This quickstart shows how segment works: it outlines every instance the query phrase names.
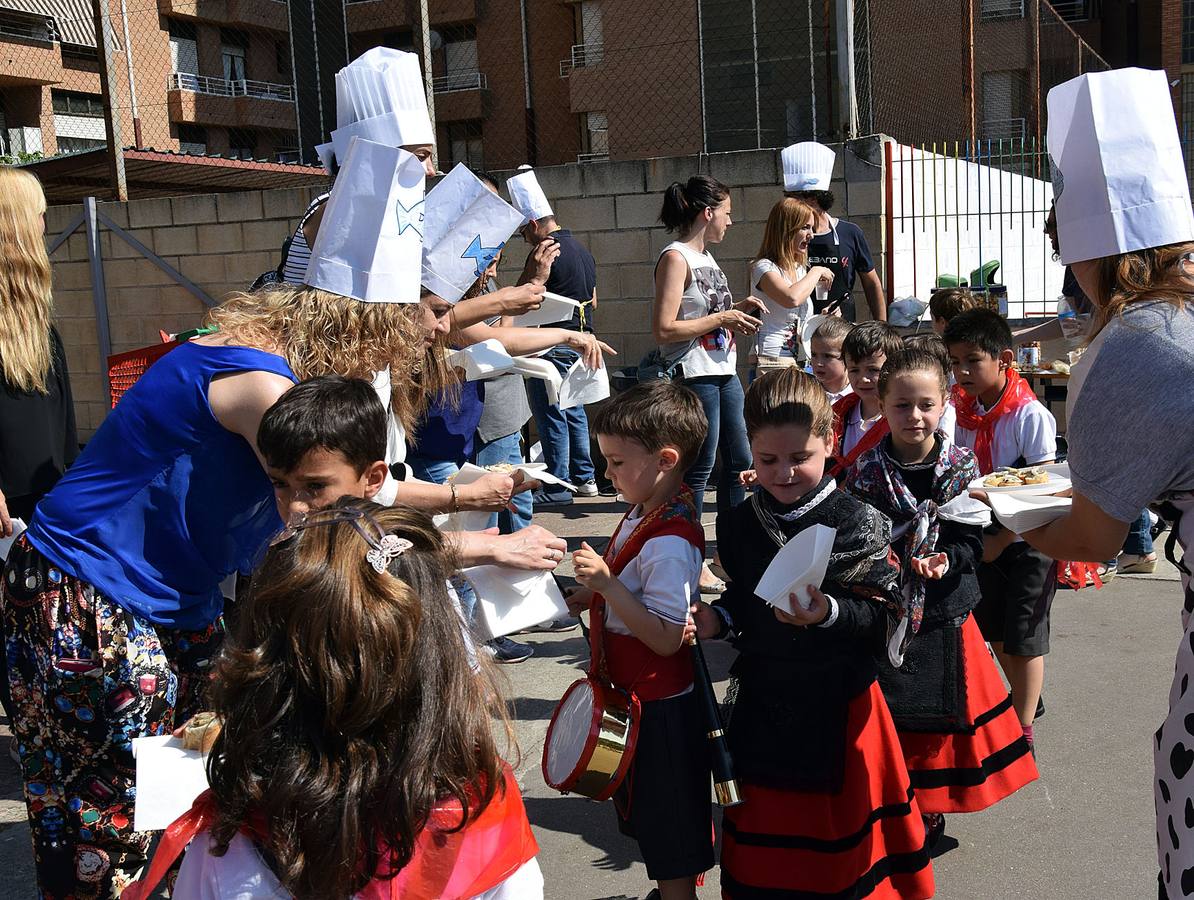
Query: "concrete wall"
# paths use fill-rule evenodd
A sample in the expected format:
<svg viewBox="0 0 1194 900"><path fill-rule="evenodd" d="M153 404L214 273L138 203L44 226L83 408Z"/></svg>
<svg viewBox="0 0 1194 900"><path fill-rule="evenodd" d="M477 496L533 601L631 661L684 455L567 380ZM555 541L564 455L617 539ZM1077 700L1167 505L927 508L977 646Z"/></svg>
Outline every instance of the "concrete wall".
<svg viewBox="0 0 1194 900"><path fill-rule="evenodd" d="M737 153L538 168L536 172L562 223L590 248L598 262L598 331L620 354L616 364L633 366L652 344L649 321L655 259L671 238L656 221L667 184L705 170L731 187L734 224L723 243L712 250L726 272L735 297L747 295L748 263L758 248L766 215L781 196L779 151L749 151ZM317 188L211 195L100 204L102 211L215 298L248 286L258 274L277 265L282 241L289 236ZM206 310L203 304L107 229L100 230L113 353L157 343L159 329L174 333L199 325ZM108 410L96 333L89 265L83 235L79 231L52 255L57 316L70 363L81 434L89 437ZM862 226L875 255L879 272L884 272L882 249L883 197L882 145L876 137L853 142L838 158L832 187L838 199L837 212ZM47 234L54 237L81 209L77 205L51 208L47 214ZM517 236L507 252L503 275L508 281L522 267L526 250Z"/></svg>

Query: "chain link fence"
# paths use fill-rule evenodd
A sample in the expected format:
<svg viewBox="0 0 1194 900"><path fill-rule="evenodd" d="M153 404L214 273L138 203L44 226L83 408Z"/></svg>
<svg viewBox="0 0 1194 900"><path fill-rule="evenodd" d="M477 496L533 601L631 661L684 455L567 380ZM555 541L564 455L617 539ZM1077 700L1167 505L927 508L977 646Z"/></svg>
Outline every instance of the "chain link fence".
<svg viewBox="0 0 1194 900"><path fill-rule="evenodd" d="M1043 100L1051 85L1105 65L1074 29L1091 10L1080 0L1054 5L1038 0L573 0L0 0L0 38L8 64L0 70L0 152L7 161L34 166L53 202L71 202L87 195L113 200L122 181L129 198L326 184L313 150L336 124L334 75L348 60L377 45L413 51L423 60L437 126L440 169L462 162L479 169L688 155L781 146L799 140L835 141L881 131L910 146L940 141L1039 140L1044 128Z"/></svg>

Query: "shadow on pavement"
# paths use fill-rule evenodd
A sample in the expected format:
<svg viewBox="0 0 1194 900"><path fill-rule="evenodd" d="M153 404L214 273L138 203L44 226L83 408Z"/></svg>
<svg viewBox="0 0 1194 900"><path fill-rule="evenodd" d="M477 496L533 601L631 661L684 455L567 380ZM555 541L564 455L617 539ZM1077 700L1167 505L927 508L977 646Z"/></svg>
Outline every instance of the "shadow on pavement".
<svg viewBox="0 0 1194 900"><path fill-rule="evenodd" d="M611 803L599 804L580 797L562 795L557 797L545 798L525 797L524 801L530 821L536 827L577 837L586 844L603 852L605 856L593 862L595 868L611 871L625 871L640 859L637 843L618 832L616 821L616 814Z"/></svg>
<svg viewBox="0 0 1194 900"><path fill-rule="evenodd" d="M558 699L551 699L519 697L508 700L508 713L511 719L522 721L540 720L545 721L550 719L559 701Z"/></svg>

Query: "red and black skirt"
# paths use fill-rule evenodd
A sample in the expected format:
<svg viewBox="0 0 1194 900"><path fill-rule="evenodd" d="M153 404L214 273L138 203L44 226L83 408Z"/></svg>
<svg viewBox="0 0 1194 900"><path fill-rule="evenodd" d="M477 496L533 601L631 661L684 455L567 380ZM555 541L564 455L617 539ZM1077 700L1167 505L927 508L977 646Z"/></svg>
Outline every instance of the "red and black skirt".
<svg viewBox="0 0 1194 900"><path fill-rule="evenodd" d="M744 804L725 810L721 871L722 897L740 900L772 898L855 900L920 900L934 895L934 881L921 814L906 772L897 735L878 682L850 701L847 720L843 786L833 794L775 789L743 781Z"/></svg>
<svg viewBox="0 0 1194 900"><path fill-rule="evenodd" d="M966 682L966 702L965 721L973 723L971 731L956 733L899 732L904 758L922 813L954 813L975 812L988 808L1038 778L1038 771L1010 697L1001 680L973 617L968 617L962 627L962 649Z"/></svg>

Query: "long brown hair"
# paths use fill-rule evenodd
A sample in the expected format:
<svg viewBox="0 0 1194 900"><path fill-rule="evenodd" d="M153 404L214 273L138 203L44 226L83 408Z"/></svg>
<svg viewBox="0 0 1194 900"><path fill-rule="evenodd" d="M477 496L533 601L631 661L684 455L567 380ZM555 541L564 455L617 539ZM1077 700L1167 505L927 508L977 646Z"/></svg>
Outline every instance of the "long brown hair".
<svg viewBox="0 0 1194 900"><path fill-rule="evenodd" d="M1182 310L1189 301L1194 290L1194 281L1184 271L1182 260L1189 254L1194 254L1194 242L1184 242L1102 258L1095 261L1096 296L1091 298L1095 305L1094 326L1087 337L1092 340L1115 316L1122 315L1128 305L1149 301L1166 302Z"/></svg>
<svg viewBox="0 0 1194 900"><path fill-rule="evenodd" d="M761 244L754 260L766 259L776 264L786 275L790 275L799 267L807 266L808 254L798 250L799 232L803 226L815 223L815 213L811 206L795 198L784 198L774 205L767 219Z"/></svg>
<svg viewBox="0 0 1194 900"><path fill-rule="evenodd" d="M50 333L52 317L52 283L50 262L45 247L42 217L46 210L46 200L39 181L30 173L11 167L1 167L0 172L0 374L8 385L19 391L47 393L52 360Z"/></svg>
<svg viewBox="0 0 1194 900"><path fill-rule="evenodd" d="M405 507L386 508L364 500L347 498L310 516L293 537L270 548L214 672L212 707L225 722L209 759L209 779L219 812L211 833L219 855L245 823L262 831L257 840L285 889L296 897L345 898L362 889L376 875L397 874L411 859L417 838L436 804L455 798L465 810L460 827L486 807L503 784L502 765L491 730L491 716L507 722L488 668L473 672L460 617L444 586L457 565L454 554L428 516ZM379 574L366 556L383 534L396 535L412 544Z"/></svg>

